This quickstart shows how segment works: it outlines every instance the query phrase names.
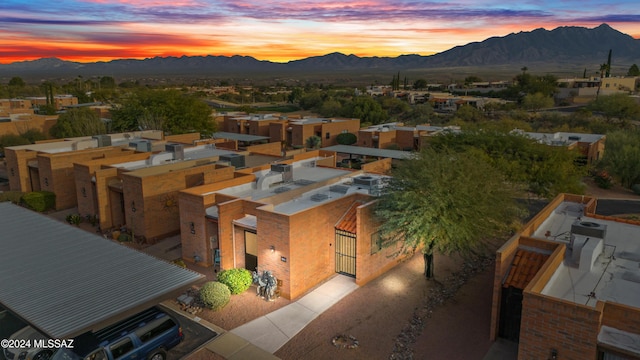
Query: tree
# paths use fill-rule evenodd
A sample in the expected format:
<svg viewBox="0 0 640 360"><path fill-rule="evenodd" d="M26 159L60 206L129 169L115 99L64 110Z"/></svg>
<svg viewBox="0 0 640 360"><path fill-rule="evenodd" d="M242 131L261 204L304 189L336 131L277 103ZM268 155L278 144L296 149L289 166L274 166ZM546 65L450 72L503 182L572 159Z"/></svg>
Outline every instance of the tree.
<svg viewBox="0 0 640 360"><path fill-rule="evenodd" d="M385 188L374 212L382 222L379 229L385 246L401 245L399 253L411 252L421 249L425 262L425 276L429 279L434 276L433 254L436 250L446 255L456 253L467 255L483 250L487 240L505 232L521 212L515 201L515 191L504 180L503 176L484 160L478 152L473 150L458 152L447 149L436 150L427 148L411 159L404 160L392 172L392 178Z"/></svg>
<svg viewBox="0 0 640 360"><path fill-rule="evenodd" d="M314 135L306 139L305 144L306 148L311 149L316 149L320 147L322 141L320 137Z"/></svg>
<svg viewBox="0 0 640 360"><path fill-rule="evenodd" d="M22 88L26 86L26 84L22 78L17 76L15 76L10 79L8 83L8 86L20 88Z"/></svg>
<svg viewBox="0 0 640 360"><path fill-rule="evenodd" d="M548 108L554 106L554 100L550 97L543 94L539 92L533 94L528 94L523 98L523 102L522 104L525 109L530 110L538 111L544 108Z"/></svg>
<svg viewBox="0 0 640 360"><path fill-rule="evenodd" d="M113 129L117 131L126 131L158 128L170 134L179 134L193 132L209 133L215 130L215 124L211 117L211 108L205 103L193 96L183 94L178 90L146 90L134 91L127 96L119 107L112 111Z"/></svg>
<svg viewBox="0 0 640 360"><path fill-rule="evenodd" d="M640 76L640 69L637 64L633 64L629 69L627 75L630 76Z"/></svg>
<svg viewBox="0 0 640 360"><path fill-rule="evenodd" d="M635 184L640 183L640 132L637 130L617 130L607 134L605 146L606 150L599 166L601 166L613 176L619 180L621 185L629 188Z"/></svg>
<svg viewBox="0 0 640 360"><path fill-rule="evenodd" d="M427 80L423 79L418 79L414 82L413 87L414 89L418 90L422 89L426 89L428 86Z"/></svg>
<svg viewBox="0 0 640 360"><path fill-rule="evenodd" d="M404 112L398 116L398 120L408 125L415 125L428 124L431 119L435 117L435 112L430 104L426 103L424 104L416 105L411 107L409 111Z"/></svg>
<svg viewBox="0 0 640 360"><path fill-rule="evenodd" d="M596 112L601 112L609 122L616 118L620 120L631 120L640 117L640 105L632 98L626 94L622 93L616 93L618 94L606 95L599 97L588 105L586 109Z"/></svg>
<svg viewBox="0 0 640 360"><path fill-rule="evenodd" d="M345 145L352 145L357 142L357 136L354 134L350 133L346 132L348 133L342 133L338 135L337 134L336 140L338 144Z"/></svg>
<svg viewBox="0 0 640 360"><path fill-rule="evenodd" d="M95 111L85 107L69 109L68 111L60 115L56 123L50 130L50 134L55 138L59 138L76 137L97 135L106 133L106 127Z"/></svg>

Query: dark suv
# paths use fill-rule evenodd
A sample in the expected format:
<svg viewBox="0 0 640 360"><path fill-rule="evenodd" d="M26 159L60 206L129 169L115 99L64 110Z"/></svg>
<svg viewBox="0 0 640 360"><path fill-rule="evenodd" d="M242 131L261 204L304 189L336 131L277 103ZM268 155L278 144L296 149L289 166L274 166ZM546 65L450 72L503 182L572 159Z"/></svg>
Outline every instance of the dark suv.
<svg viewBox="0 0 640 360"><path fill-rule="evenodd" d="M166 352L181 342L183 338L182 330L177 320L156 306L122 321L98 331L83 334L76 338L73 349L60 349L53 355L52 360L95 360L138 359L161 360L166 359Z"/></svg>

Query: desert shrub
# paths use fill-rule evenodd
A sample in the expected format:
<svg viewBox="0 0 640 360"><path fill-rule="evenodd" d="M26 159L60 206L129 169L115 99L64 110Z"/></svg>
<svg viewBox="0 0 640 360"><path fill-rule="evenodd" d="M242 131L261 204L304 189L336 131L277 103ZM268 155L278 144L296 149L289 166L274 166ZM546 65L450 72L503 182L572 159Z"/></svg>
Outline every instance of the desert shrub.
<svg viewBox="0 0 640 360"><path fill-rule="evenodd" d="M355 134L349 133L342 133L338 135L337 134L336 140L338 144L345 145L351 145L357 142L357 137Z"/></svg>
<svg viewBox="0 0 640 360"><path fill-rule="evenodd" d="M36 191L27 193L22 196L22 202L30 208L36 211L41 212L51 209L55 207L55 193L47 191Z"/></svg>
<svg viewBox="0 0 640 360"><path fill-rule="evenodd" d="M118 237L118 241L121 242L128 242L132 241L132 240L131 236L125 233L121 233Z"/></svg>
<svg viewBox="0 0 640 360"><path fill-rule="evenodd" d="M229 289L232 294L239 294L247 290L251 285L253 281L251 272L249 270L242 268L236 268L234 269L224 270L219 273L217 277L218 281L226 285Z"/></svg>
<svg viewBox="0 0 640 360"><path fill-rule="evenodd" d="M600 171L595 175L594 180L597 186L604 189L610 189L613 185L611 177L606 171Z"/></svg>
<svg viewBox="0 0 640 360"><path fill-rule="evenodd" d="M21 202L22 196L25 194L19 191L6 191L0 193L0 202L10 201L11 202L15 204L19 204Z"/></svg>
<svg viewBox="0 0 640 360"><path fill-rule="evenodd" d="M221 309L229 303L231 294L229 289L226 285L216 281L212 281L204 284L200 289L199 293L200 299L204 305L213 310L216 311Z"/></svg>
<svg viewBox="0 0 640 360"><path fill-rule="evenodd" d="M68 214L65 219L69 224L75 225L79 226L79 225L82 221L82 217L78 214Z"/></svg>

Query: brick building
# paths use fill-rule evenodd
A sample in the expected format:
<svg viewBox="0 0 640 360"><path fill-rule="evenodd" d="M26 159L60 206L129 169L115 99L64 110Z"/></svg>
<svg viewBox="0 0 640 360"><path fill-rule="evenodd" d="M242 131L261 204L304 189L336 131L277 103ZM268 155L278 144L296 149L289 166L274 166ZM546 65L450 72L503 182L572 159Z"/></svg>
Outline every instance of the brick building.
<svg viewBox="0 0 640 360"><path fill-rule="evenodd" d="M222 269L242 267L251 270L270 270L282 283L280 290L283 297L294 299L337 272L354 277L356 283L363 284L378 276L397 264L400 259L390 256L396 249L381 248L376 233L378 225L372 214L377 195L385 177L381 174L368 172L368 168L358 172L336 168L336 153L327 151L313 151L293 156L294 159L238 171L232 179L181 191L179 195L183 260L211 266L218 261ZM378 161L386 166L370 163L370 168L390 168L390 158Z"/></svg>
<svg viewBox="0 0 640 360"><path fill-rule="evenodd" d="M536 140L541 143L553 146L563 146L569 149L577 149L584 158L584 162L590 164L602 159L604 152L606 139L606 135L598 134L574 133L566 132L544 133L524 132L525 135Z"/></svg>
<svg viewBox="0 0 640 360"><path fill-rule="evenodd" d="M26 192L43 190L55 192L56 196L56 210L71 208L77 205L76 191L74 173L74 163L103 158L118 157L132 153L138 149L129 149L130 142L139 139L162 139L162 131L149 131L137 132L91 137L70 138L28 145L16 146L5 148L5 158L10 190ZM108 141L104 139L108 136Z"/></svg>
<svg viewBox="0 0 640 360"><path fill-rule="evenodd" d="M518 359L640 359L640 236L640 222L613 217L598 215L596 211L597 199L585 196L561 194L548 205L497 251L495 271L491 331L492 341L498 337L518 341Z"/></svg>

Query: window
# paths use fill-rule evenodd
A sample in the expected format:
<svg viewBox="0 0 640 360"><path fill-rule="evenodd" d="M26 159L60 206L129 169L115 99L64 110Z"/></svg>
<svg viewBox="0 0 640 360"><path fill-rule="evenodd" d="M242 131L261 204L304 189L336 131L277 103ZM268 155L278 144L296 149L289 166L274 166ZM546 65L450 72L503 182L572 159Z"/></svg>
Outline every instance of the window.
<svg viewBox="0 0 640 360"><path fill-rule="evenodd" d="M327 138L325 139L330 139L330 134L328 131L325 136Z"/></svg>
<svg viewBox="0 0 640 360"><path fill-rule="evenodd" d="M371 254L374 254L378 252L382 249L382 238L379 231L378 231L371 234Z"/></svg>
<svg viewBox="0 0 640 360"><path fill-rule="evenodd" d="M157 323L149 328L144 329L143 328L144 332L138 335L141 341L144 343L153 339L176 326L172 319L166 319L159 324Z"/></svg>
<svg viewBox="0 0 640 360"><path fill-rule="evenodd" d="M114 359L116 359L126 354L131 351L134 347L132 342L130 338L126 338L117 342L110 346L110 350L112 354Z"/></svg>

